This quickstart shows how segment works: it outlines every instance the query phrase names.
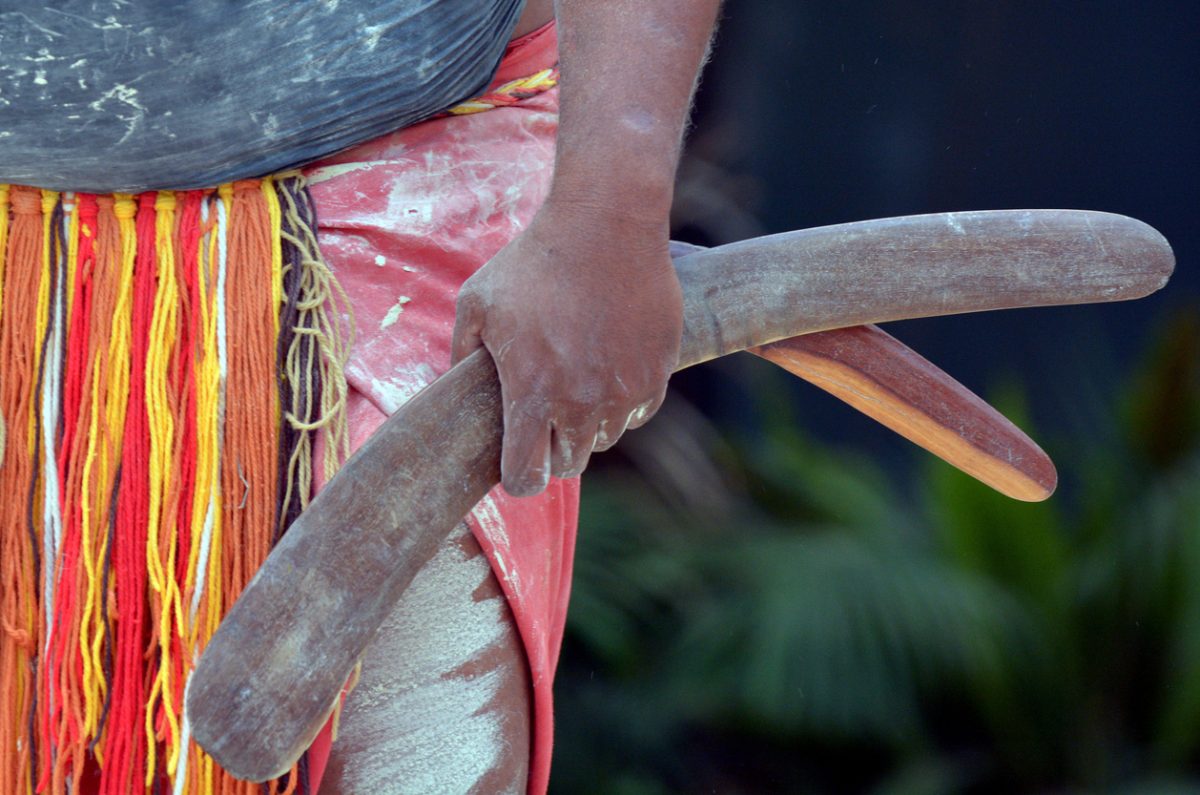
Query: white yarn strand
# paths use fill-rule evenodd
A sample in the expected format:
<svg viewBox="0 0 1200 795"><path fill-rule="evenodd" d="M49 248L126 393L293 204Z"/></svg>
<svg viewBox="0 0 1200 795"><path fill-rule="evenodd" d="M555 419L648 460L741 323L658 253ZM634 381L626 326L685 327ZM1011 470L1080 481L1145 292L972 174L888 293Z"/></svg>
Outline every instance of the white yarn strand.
<svg viewBox="0 0 1200 795"><path fill-rule="evenodd" d="M54 572L62 534L62 509L59 490L59 478L55 442L61 413L63 342L63 305L66 293L66 250L60 252L51 265L57 274L55 294L51 296L51 316L44 358L41 365L42 391L41 422L43 457L43 548L42 553L43 597L46 625L46 653L52 636L55 587ZM66 239L72 206L64 199L63 210L64 239Z"/></svg>

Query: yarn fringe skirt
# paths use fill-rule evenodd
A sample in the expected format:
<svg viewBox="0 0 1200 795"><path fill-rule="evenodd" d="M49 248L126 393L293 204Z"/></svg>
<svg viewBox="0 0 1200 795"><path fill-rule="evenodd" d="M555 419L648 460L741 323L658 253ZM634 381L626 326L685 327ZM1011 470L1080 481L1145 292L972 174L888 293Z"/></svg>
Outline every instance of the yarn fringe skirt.
<svg viewBox="0 0 1200 795"><path fill-rule="evenodd" d="M313 206L299 172L196 191L97 196L0 185L0 793L260 792L260 786L232 780L191 741L183 697L194 661L268 552L309 500L315 468L327 479L345 456L345 299L317 249ZM302 764L266 790L282 793L304 788ZM314 437L319 429L327 442L315 454Z"/></svg>

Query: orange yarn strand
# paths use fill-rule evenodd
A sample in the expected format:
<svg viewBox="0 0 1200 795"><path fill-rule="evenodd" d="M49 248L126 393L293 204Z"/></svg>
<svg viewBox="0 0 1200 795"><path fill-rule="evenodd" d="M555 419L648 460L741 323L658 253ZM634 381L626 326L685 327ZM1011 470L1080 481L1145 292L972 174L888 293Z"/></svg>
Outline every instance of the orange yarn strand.
<svg viewBox="0 0 1200 795"><path fill-rule="evenodd" d="M272 246L268 209L256 181L234 184L228 234L227 333L229 342L227 392L238 397L226 403L222 488L224 495L226 547L233 552L224 582L226 611L230 608L268 552L274 528L278 435L274 386L276 377L274 328L277 309L271 276Z"/></svg>
<svg viewBox="0 0 1200 795"><path fill-rule="evenodd" d="M31 751L34 739L29 728L34 689L33 678L39 644L35 622L38 581L35 565L36 544L40 538L34 527L30 503L38 477L32 465L34 397L38 341L36 311L42 279L42 249L44 241L40 193L32 189L14 188L10 194L13 212L6 255L3 319L0 329L0 359L5 365L0 377L0 414L5 420L7 437L0 476L0 696L0 791L17 794L31 791Z"/></svg>

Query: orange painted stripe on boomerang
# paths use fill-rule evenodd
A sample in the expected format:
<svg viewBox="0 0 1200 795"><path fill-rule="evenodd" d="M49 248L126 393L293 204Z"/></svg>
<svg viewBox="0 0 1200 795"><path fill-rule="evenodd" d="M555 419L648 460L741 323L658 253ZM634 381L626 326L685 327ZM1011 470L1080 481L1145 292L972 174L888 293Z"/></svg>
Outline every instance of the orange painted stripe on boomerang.
<svg viewBox="0 0 1200 795"><path fill-rule="evenodd" d="M794 337L749 350L826 391L966 473L1011 498L1032 502L1046 500L1054 491L1058 480L1054 464L1038 445L999 412L939 368L876 326L858 326Z"/></svg>

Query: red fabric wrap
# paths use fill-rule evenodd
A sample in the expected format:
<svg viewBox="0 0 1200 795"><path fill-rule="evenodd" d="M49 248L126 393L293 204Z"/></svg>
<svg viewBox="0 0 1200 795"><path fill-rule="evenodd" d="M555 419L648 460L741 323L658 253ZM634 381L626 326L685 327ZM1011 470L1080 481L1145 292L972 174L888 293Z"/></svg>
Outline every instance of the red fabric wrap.
<svg viewBox="0 0 1200 795"><path fill-rule="evenodd" d="M438 118L388 135L321 162L306 170L318 213L321 249L347 292L356 314L357 335L347 375L352 388L349 409L353 445L357 447L400 405L449 367L456 297L462 283L527 225L546 195L552 170L558 106L557 90L551 90L514 105L472 115ZM543 793L547 789L553 733L551 691L566 616L578 512L579 480L553 480L542 497L517 500L496 488L472 512L468 521L500 584L517 622L532 676L534 713L529 793ZM510 44L493 86L552 67L558 58L555 30L551 24ZM310 778L315 784L322 776L329 751L328 729L310 751Z"/></svg>

